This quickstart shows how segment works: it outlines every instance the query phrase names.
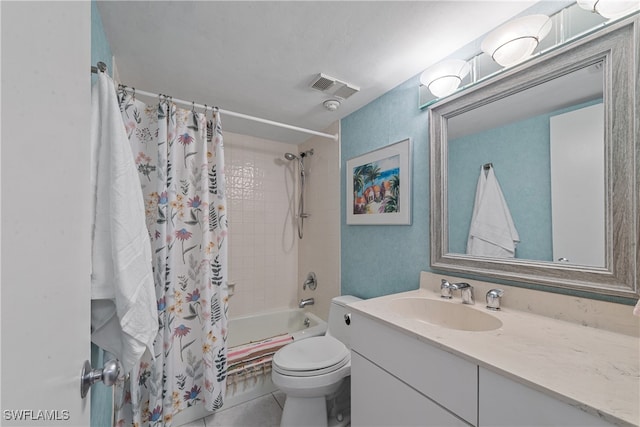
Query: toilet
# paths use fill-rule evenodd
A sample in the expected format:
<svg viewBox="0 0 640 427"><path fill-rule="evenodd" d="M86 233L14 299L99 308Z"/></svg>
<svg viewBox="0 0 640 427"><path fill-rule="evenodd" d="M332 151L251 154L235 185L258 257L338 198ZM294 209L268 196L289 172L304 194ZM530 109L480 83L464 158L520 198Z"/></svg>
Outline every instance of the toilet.
<svg viewBox="0 0 640 427"><path fill-rule="evenodd" d="M351 367L349 330L350 318L347 304L361 300L353 296L340 296L332 299L326 334L297 341L287 345L276 352L272 362L272 382L287 395L281 421L281 427L321 426L340 427L350 425L350 371Z"/></svg>

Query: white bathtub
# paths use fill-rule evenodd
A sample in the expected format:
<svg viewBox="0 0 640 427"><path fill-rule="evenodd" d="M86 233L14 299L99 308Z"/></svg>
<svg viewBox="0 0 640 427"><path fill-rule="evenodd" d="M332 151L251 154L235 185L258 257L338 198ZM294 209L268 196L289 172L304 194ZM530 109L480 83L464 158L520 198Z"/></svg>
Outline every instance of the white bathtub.
<svg viewBox="0 0 640 427"><path fill-rule="evenodd" d="M297 340L324 334L327 328L327 323L313 314L301 309L285 309L269 312L229 319L228 328L227 348L260 340L286 333L290 334ZM227 387L227 391L222 409L226 409L278 390L271 381L271 375L269 374L238 383ZM212 413L205 411L202 404L198 404L183 411L174 417L173 424L179 426L210 415Z"/></svg>
<svg viewBox="0 0 640 427"><path fill-rule="evenodd" d="M313 314L301 309L283 309L285 310L274 311L230 319L228 326L228 335L227 344L228 348L257 341L287 333L292 334L294 341L325 334L327 327L327 323ZM271 383L270 364L264 374L234 382L233 377L229 378L224 404L225 409L272 392L278 388Z"/></svg>
<svg viewBox="0 0 640 427"><path fill-rule="evenodd" d="M326 322L313 314L300 309L285 309L285 310L269 312L230 319L228 325L228 333L227 346L231 347L256 341L286 333L292 334L295 340L303 339L312 336L323 335L327 328ZM305 319L308 319L308 325L305 325Z"/></svg>

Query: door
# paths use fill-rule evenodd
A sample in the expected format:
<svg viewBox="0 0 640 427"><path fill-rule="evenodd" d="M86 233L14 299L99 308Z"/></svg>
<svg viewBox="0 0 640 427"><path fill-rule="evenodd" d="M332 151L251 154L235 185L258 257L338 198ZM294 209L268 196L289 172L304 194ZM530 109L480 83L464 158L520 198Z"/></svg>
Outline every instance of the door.
<svg viewBox="0 0 640 427"><path fill-rule="evenodd" d="M552 198L553 258L556 262L563 258L572 264L601 267L605 266L605 184L604 169L605 165L604 150L604 113L603 104L598 104L555 116L550 119Z"/></svg>
<svg viewBox="0 0 640 427"><path fill-rule="evenodd" d="M89 426L89 399L80 399L79 380L83 360L90 358L90 223L89 143L90 127L90 2L44 2L0 2L1 38L1 141L0 166L1 206L1 295L1 415L0 422L3 426L18 425L46 425Z"/></svg>

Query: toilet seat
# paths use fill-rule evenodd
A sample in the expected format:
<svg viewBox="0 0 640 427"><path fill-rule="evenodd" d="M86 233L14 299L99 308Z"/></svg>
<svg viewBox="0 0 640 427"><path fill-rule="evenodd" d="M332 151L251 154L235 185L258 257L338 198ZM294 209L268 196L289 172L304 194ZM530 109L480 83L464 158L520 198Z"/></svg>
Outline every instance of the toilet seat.
<svg viewBox="0 0 640 427"><path fill-rule="evenodd" d="M350 361L350 352L342 342L330 336L318 336L292 343L282 348L274 355L272 363L273 370L283 375L302 377L316 376L326 374L337 370L347 365Z"/></svg>

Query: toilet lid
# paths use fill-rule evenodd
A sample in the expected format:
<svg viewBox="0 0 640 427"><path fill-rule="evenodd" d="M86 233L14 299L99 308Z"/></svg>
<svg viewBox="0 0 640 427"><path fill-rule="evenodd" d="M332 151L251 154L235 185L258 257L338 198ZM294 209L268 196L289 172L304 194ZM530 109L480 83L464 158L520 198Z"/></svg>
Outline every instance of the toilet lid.
<svg viewBox="0 0 640 427"><path fill-rule="evenodd" d="M273 358L273 364L285 371L301 372L308 371L324 370L335 365L342 364L349 359L350 352L342 342L330 336L320 336L304 339L285 346L276 352Z"/></svg>

